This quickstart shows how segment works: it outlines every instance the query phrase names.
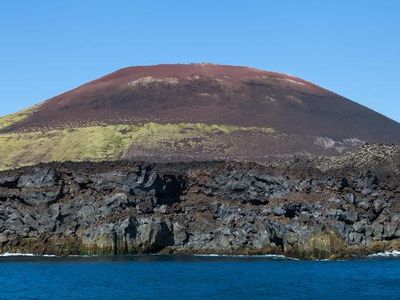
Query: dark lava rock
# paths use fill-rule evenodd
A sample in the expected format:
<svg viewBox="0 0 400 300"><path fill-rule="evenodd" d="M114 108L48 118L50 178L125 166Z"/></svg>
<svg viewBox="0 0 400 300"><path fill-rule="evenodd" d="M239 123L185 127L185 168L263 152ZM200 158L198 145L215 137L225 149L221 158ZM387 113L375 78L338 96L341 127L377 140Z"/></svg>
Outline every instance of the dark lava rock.
<svg viewBox="0 0 400 300"><path fill-rule="evenodd" d="M128 162L76 163L53 164L30 167L0 173L0 252L23 252L67 255L72 254L186 253L255 254L276 253L309 258L346 257L350 255L388 250L398 250L400 246L400 199L399 172L395 163L384 164L379 167L365 163L352 168L340 166L344 157L329 163L321 159L304 161L273 163L267 165L233 162L212 162L153 164Z"/></svg>

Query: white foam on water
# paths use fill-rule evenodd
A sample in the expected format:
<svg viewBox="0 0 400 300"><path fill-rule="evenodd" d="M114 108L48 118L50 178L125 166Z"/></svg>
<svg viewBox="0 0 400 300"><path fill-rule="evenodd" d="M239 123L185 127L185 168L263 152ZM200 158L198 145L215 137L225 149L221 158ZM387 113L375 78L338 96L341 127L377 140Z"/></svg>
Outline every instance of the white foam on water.
<svg viewBox="0 0 400 300"><path fill-rule="evenodd" d="M32 257L36 256L35 254L25 253L2 253L4 254L0 254L0 257Z"/></svg>
<svg viewBox="0 0 400 300"><path fill-rule="evenodd" d="M199 257L214 257L237 258L264 258L279 259L294 260L298 260L300 259L285 256L283 255L270 254L260 255L231 255L225 254L227 255L221 254L196 254L192 256ZM11 253L7 252L7 253L0 254L0 257L61 257L61 256L45 254L43 255L28 253ZM66 257L99 257L96 255L69 255ZM400 251L394 251L398 254L395 254L400 256ZM160 254L153 254L151 255L157 256ZM373 255L377 255L379 254L375 254Z"/></svg>
<svg viewBox="0 0 400 300"><path fill-rule="evenodd" d="M369 255L367 256L370 257L400 257L400 251L396 250L392 250L394 251L389 251L381 252Z"/></svg>
<svg viewBox="0 0 400 300"><path fill-rule="evenodd" d="M69 255L66 257L79 258L85 258L98 257L98 255Z"/></svg>
<svg viewBox="0 0 400 300"><path fill-rule="evenodd" d="M300 259L285 256L283 255L270 254L260 255L234 255L214 254L196 254L193 256L200 257L219 257L238 258L263 258L282 259L294 260L298 260Z"/></svg>
<svg viewBox="0 0 400 300"><path fill-rule="evenodd" d="M58 257L55 255L51 255L47 254L41 255L29 253L13 253L5 252L7 253L0 254L0 257Z"/></svg>

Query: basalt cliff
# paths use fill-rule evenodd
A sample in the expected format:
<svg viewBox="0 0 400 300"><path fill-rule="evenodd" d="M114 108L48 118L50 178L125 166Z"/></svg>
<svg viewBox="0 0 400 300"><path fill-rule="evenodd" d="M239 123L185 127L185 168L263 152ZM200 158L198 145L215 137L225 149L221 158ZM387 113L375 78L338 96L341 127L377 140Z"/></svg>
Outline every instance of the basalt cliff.
<svg viewBox="0 0 400 300"><path fill-rule="evenodd" d="M339 156L304 158L276 161L265 164L221 161L177 163L144 163L128 161L102 162L52 163L0 172L0 252L67 255L96 254L104 255L149 253L210 254L280 254L302 258L343 258L383 251L400 250L400 150L399 146L365 145L358 149Z"/></svg>

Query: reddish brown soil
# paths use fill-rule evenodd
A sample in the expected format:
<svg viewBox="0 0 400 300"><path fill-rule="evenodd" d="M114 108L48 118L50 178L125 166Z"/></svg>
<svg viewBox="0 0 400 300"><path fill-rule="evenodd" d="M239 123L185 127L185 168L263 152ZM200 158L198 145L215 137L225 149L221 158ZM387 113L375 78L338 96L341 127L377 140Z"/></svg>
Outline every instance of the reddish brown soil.
<svg viewBox="0 0 400 300"><path fill-rule="evenodd" d="M283 133L312 136L320 136L340 139L353 137L370 142L400 143L400 124L393 121L367 108L306 81L286 75L258 70L252 68L203 64L182 65L178 64L126 68L108 75L44 102L32 116L9 130L13 131L71 126L81 126L98 123L107 124L149 122L167 123L182 122L271 127ZM142 82L132 83L138 79Z"/></svg>

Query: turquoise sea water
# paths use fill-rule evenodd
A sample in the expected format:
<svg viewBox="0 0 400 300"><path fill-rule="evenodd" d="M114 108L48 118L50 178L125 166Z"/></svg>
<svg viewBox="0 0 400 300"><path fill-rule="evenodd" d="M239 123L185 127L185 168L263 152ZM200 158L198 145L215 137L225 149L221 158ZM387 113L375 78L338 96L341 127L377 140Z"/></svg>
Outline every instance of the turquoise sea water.
<svg viewBox="0 0 400 300"><path fill-rule="evenodd" d="M299 261L268 257L222 257L158 256L135 256L131 257L58 258L52 257L43 258L33 257L0 257L0 299L345 299L400 299L400 259L388 259L374 258L346 261Z"/></svg>

